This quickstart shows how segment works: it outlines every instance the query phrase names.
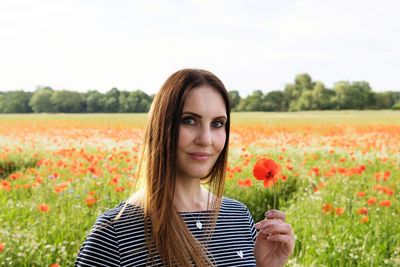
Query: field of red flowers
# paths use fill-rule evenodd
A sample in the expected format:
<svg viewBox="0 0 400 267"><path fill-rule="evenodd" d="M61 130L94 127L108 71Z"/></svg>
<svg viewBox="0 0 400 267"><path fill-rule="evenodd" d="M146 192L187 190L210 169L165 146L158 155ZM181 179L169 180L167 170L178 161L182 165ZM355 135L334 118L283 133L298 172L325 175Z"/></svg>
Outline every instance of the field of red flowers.
<svg viewBox="0 0 400 267"><path fill-rule="evenodd" d="M240 200L248 206L256 221L263 218L264 211L275 205L287 213L287 219L292 225L296 234L296 246L294 255L290 259L289 266L400 266L400 124L400 113L386 111L341 112L268 113L234 113L225 195ZM5 115L0 118L0 266L72 266L79 248L99 213L115 206L128 197L136 180L135 173L146 115L109 115L105 114L89 115ZM271 159L279 165L279 177L273 183L254 177L253 169L258 159Z"/></svg>

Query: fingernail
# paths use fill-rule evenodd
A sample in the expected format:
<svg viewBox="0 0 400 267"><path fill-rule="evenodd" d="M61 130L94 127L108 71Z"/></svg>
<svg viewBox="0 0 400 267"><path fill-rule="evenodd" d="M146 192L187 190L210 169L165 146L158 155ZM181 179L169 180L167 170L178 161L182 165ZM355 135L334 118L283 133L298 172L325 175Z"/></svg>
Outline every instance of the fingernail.
<svg viewBox="0 0 400 267"><path fill-rule="evenodd" d="M256 223L255 226L256 229L259 229L261 225L261 223Z"/></svg>

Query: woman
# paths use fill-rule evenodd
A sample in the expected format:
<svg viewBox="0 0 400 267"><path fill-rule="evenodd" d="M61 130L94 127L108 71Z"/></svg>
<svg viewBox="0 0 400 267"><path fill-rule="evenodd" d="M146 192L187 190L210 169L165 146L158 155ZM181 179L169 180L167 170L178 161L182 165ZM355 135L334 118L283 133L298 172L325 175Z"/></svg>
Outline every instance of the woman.
<svg viewBox="0 0 400 267"><path fill-rule="evenodd" d="M294 245L293 231L285 221L285 214L276 210L266 212L266 219L254 225L250 212L241 202L222 197L227 160L230 125L230 110L227 92L221 81L210 72L198 69L184 69L171 75L164 84L152 103L146 130L141 164L138 171L143 179L142 190L136 192L126 201L100 216L95 226L85 241L77 257L76 266L269 266L283 266L292 252ZM257 236L256 229L260 230Z"/></svg>

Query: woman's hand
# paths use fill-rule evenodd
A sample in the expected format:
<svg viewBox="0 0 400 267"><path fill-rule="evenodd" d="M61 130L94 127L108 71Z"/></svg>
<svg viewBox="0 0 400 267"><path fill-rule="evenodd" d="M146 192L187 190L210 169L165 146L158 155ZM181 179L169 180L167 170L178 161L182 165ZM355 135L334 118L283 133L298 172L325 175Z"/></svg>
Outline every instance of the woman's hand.
<svg viewBox="0 0 400 267"><path fill-rule="evenodd" d="M267 267L276 267L284 266L294 249L294 234L290 225L285 222L285 213L278 210L270 210L265 213L266 218L255 225L256 229L260 230L256 240L254 251L257 266Z"/></svg>

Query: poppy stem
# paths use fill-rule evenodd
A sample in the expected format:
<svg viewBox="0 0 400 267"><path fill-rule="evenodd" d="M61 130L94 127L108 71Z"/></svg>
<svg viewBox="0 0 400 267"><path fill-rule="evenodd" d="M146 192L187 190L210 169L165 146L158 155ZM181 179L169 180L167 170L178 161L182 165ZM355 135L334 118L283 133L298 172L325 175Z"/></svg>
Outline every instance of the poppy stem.
<svg viewBox="0 0 400 267"><path fill-rule="evenodd" d="M276 182L274 180L273 185L273 189L274 193L273 191L274 195L273 208L274 209L278 208L276 206L276 184L275 186Z"/></svg>

